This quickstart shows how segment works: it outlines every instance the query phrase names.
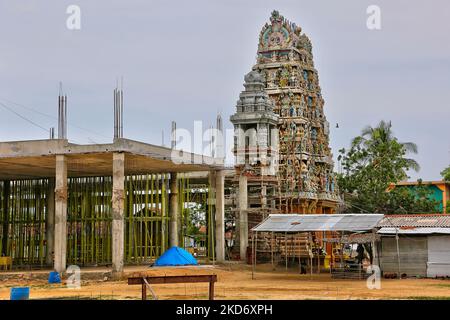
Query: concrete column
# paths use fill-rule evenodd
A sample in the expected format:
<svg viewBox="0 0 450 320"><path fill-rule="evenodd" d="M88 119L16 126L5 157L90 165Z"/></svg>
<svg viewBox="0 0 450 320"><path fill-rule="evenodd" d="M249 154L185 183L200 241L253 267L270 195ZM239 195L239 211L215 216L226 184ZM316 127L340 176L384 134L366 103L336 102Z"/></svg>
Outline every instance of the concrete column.
<svg viewBox="0 0 450 320"><path fill-rule="evenodd" d="M125 154L116 152L113 155L113 179L112 202L112 270L113 274L119 274L123 271L124 259L124 200L125 196L124 191L125 174L124 170L125 162Z"/></svg>
<svg viewBox="0 0 450 320"><path fill-rule="evenodd" d="M239 178L239 227L240 249L240 256L241 260L246 261L246 255L248 244L248 217L247 208L248 204L247 189L247 177L241 174Z"/></svg>
<svg viewBox="0 0 450 320"><path fill-rule="evenodd" d="M179 239L178 234L179 236L178 211L178 188L177 173L171 173L170 176L170 186L169 184L170 192L169 210L170 220L170 224L169 245L170 247L175 246L179 246Z"/></svg>
<svg viewBox="0 0 450 320"><path fill-rule="evenodd" d="M55 249L54 245L55 229L55 179L50 177L48 182L47 201L47 206L46 229L46 264L51 265L53 264L53 256Z"/></svg>
<svg viewBox="0 0 450 320"><path fill-rule="evenodd" d="M262 208L266 208L267 206L267 186L265 185L263 185L261 191L261 206Z"/></svg>
<svg viewBox="0 0 450 320"><path fill-rule="evenodd" d="M225 226L224 219L225 215L224 213L225 209L224 204L225 200L224 195L224 184L225 180L224 171L216 171L216 179L215 183L216 187L216 193L215 197L216 201L215 208L215 244L216 262L225 262Z"/></svg>
<svg viewBox="0 0 450 320"><path fill-rule="evenodd" d="M66 252L67 230L67 164L66 157L63 155L56 155L55 187L55 219L54 223L55 227L54 232L54 270L60 273L65 272L66 268Z"/></svg>

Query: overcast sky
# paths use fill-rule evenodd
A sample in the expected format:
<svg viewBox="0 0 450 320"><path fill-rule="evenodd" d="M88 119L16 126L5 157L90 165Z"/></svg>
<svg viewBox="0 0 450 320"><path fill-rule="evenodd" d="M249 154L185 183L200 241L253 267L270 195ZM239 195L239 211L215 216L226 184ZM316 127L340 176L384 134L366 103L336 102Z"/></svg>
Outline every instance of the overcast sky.
<svg viewBox="0 0 450 320"><path fill-rule="evenodd" d="M165 130L167 145L171 120L176 120L178 127L192 129L195 120L202 120L205 126L213 124L218 113L223 115L225 127L232 127L228 117L234 112L237 97L242 90L243 76L254 66L259 33L264 23L268 21L272 10L276 9L289 20L299 25L312 40L314 58L325 103L325 113L331 125L331 144L334 155L368 124L375 126L381 120L392 120L394 132L400 140L418 143L419 153L416 157L422 168L420 172L411 174L412 179L440 180L439 172L450 163L450 2L446 0L437 1L349 0L345 1L257 0L154 1L142 0L104 1L0 0L0 101L21 115L45 128L56 126L56 120L29 109L56 116L58 84L61 80L69 102L69 140L78 143L107 142L113 139L112 93L117 78L123 75L125 96L124 137L161 145L161 131ZM0 105L0 141L38 139L47 138L49 134ZM373 3L381 8L381 30L368 30L366 9ZM81 30L69 30L66 26L68 5L78 5L81 9Z"/></svg>

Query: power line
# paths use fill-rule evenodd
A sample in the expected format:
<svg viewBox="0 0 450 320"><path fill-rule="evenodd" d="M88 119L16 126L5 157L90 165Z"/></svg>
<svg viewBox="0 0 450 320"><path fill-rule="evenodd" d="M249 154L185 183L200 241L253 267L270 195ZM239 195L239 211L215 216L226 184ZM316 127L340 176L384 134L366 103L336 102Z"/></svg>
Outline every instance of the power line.
<svg viewBox="0 0 450 320"><path fill-rule="evenodd" d="M42 116L55 120L57 120L57 117L50 115L35 109L4 98L5 97L0 97L3 101L7 101L6 102L28 110L36 113ZM72 123L68 123L70 126L78 129L104 138L108 138L109 139L110 137L104 135L85 128L76 125Z"/></svg>
<svg viewBox="0 0 450 320"><path fill-rule="evenodd" d="M15 111L3 103L1 101L0 104L2 106L9 111L13 113L24 120L37 127L43 130L47 133L50 131L46 128L38 124L24 116Z"/></svg>

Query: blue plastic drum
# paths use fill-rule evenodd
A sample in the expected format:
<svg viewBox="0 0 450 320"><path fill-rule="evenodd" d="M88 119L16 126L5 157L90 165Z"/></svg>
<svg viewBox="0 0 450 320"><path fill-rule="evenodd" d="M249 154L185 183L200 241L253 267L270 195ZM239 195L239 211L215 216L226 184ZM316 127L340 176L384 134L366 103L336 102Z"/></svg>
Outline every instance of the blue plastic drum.
<svg viewBox="0 0 450 320"><path fill-rule="evenodd" d="M49 276L48 281L49 284L60 283L61 283L61 279L59 273L57 272L50 272Z"/></svg>
<svg viewBox="0 0 450 320"><path fill-rule="evenodd" d="M10 293L10 300L29 300L29 296L30 288L28 287L12 287Z"/></svg>

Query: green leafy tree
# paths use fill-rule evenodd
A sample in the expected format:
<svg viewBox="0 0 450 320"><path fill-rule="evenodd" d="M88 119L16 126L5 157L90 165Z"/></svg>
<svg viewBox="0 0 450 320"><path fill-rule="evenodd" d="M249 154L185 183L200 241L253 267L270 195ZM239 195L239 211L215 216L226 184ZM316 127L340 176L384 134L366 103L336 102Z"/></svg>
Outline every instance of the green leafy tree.
<svg viewBox="0 0 450 320"><path fill-rule="evenodd" d="M449 181L450 183L450 164L448 167L444 169L441 173L441 177L442 176L444 181Z"/></svg>
<svg viewBox="0 0 450 320"><path fill-rule="evenodd" d="M421 213L434 213L439 211L440 202L432 198L432 190L421 184L420 179L418 186L396 186L393 190L389 191L388 200L385 207L386 212L394 214Z"/></svg>
<svg viewBox="0 0 450 320"><path fill-rule="evenodd" d="M185 234L194 237L198 241L203 237L200 233L200 227L205 225L206 221L205 219L206 215L207 208L205 203L196 203L191 205L186 209L184 225L185 223Z"/></svg>
<svg viewBox="0 0 450 320"><path fill-rule="evenodd" d="M343 149L339 150L338 160L340 161L343 171L338 177L339 186L347 205L345 211L352 212L395 213L418 212L435 212L435 203L428 199L427 188L420 189L420 193L412 192L408 189L398 188L389 188L394 184L408 178L407 171L412 170L418 171L420 167L416 161L406 156L410 153L417 153L417 146L410 142L399 142L393 134L391 122L382 121L375 127L367 127L363 129L361 135L353 139L349 150Z"/></svg>

